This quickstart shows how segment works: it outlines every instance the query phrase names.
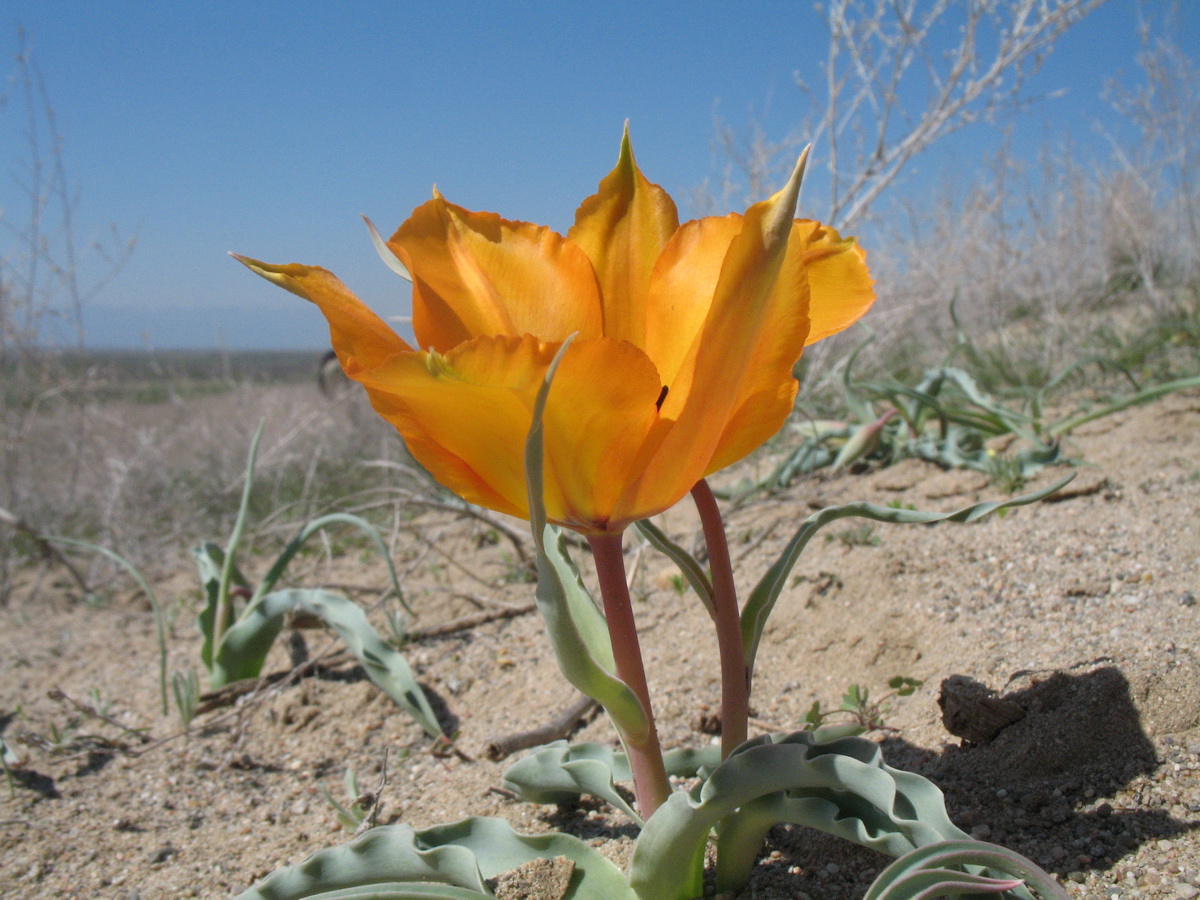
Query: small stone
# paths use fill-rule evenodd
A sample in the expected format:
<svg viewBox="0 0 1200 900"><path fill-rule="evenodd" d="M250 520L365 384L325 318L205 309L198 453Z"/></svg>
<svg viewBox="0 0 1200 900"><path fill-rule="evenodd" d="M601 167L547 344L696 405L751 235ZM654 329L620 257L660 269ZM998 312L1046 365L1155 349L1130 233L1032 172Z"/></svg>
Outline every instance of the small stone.
<svg viewBox="0 0 1200 900"><path fill-rule="evenodd" d="M978 840L985 840L991 833L991 827L986 823L981 823L981 824L974 826L970 831L971 836Z"/></svg>
<svg viewBox="0 0 1200 900"><path fill-rule="evenodd" d="M1177 900L1193 900L1200 895L1200 887L1183 882L1179 882L1174 885Z"/></svg>
<svg viewBox="0 0 1200 900"><path fill-rule="evenodd" d="M835 863L830 862L824 866L824 871L831 875L836 874L840 871L840 867Z"/></svg>
<svg viewBox="0 0 1200 900"><path fill-rule="evenodd" d="M148 860L151 865L163 863L173 856L178 852L169 842L148 856Z"/></svg>
<svg viewBox="0 0 1200 900"><path fill-rule="evenodd" d="M290 812L294 815L304 815L308 810L308 803L302 799L294 802L290 808Z"/></svg>

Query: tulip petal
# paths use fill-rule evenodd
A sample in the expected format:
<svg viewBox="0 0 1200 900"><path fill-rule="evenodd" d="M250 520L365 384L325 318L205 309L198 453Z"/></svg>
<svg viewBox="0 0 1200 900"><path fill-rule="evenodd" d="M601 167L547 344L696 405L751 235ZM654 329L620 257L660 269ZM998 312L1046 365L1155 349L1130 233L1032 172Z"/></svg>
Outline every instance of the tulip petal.
<svg viewBox="0 0 1200 900"><path fill-rule="evenodd" d="M411 453L443 484L473 503L516 516L529 517L523 450L538 388L559 346L527 336L478 337L442 355L435 351L404 354L359 377L377 411L401 432ZM661 389L656 371L644 353L626 342L602 338L576 341L562 357L545 412L544 499L550 521L587 533L622 529L631 519L614 519L616 503L628 482L638 477L639 454L654 441L659 418L655 402Z"/></svg>
<svg viewBox="0 0 1200 900"><path fill-rule="evenodd" d="M404 354L357 378L366 389L375 410L401 433L410 452L437 480L468 501L514 516L527 516L527 502L523 463L523 436L529 429L531 400L556 348L529 338L500 337L475 339L444 356L435 351Z"/></svg>
<svg viewBox="0 0 1200 900"><path fill-rule="evenodd" d="M568 239L583 249L593 264L600 286L603 306L604 334L642 346L647 315L646 296L653 268L663 247L679 227L678 213L674 202L662 188L645 178L634 160L627 125L616 166L600 183L597 193L583 201L576 213L575 223L568 232Z"/></svg>
<svg viewBox="0 0 1200 900"><path fill-rule="evenodd" d="M491 213L469 211L452 204L435 192L435 198L418 208L393 236L388 244L413 276L413 327L421 347L444 351L482 335L533 335L540 340L560 342L576 331L584 339L601 335L600 293L591 264L581 249L548 228L524 222L509 221Z"/></svg>
<svg viewBox="0 0 1200 900"><path fill-rule="evenodd" d="M726 253L743 225L743 216L732 214L724 217L708 217L683 224L663 250L654 271L647 298L648 314L643 345L663 378L680 401L685 397L684 386L678 384L681 369L694 350L709 314Z"/></svg>
<svg viewBox="0 0 1200 900"><path fill-rule="evenodd" d="M547 470L547 502L553 520L583 532L618 532L636 519L659 513L678 501L691 485L659 484L642 509L632 510L620 504L630 484L640 481L646 458L654 452L671 424L660 420L657 403L661 393L661 382L653 364L643 351L630 343L606 338L588 341L578 340L568 349L555 376L544 417Z"/></svg>
<svg viewBox="0 0 1200 900"><path fill-rule="evenodd" d="M773 288L756 345L746 365L737 400L706 475L734 463L767 440L782 426L793 408L798 385L791 373L805 346L846 328L864 314L875 298L863 253L852 238L843 240L836 231L808 219L793 222L786 258Z"/></svg>
<svg viewBox="0 0 1200 900"><path fill-rule="evenodd" d="M775 325L768 317L777 279L799 268L787 259L792 220L806 158L804 154L784 190L748 209L723 259L712 302L703 326L671 381L667 381L669 393L662 407L662 417L675 421L639 482L630 486L638 506L654 483L690 479L697 482L709 469L730 418L735 415L754 355L764 330ZM675 265L687 265L692 261L690 253L677 257ZM701 226L722 234L730 225ZM793 319L805 326L803 317Z"/></svg>
<svg viewBox="0 0 1200 900"><path fill-rule="evenodd" d="M238 255L230 255L267 280L317 305L325 316L329 324L332 344L346 373L353 378L360 371L374 368L393 356L413 349L378 316L357 298L336 276L324 269L296 264L274 265Z"/></svg>
<svg viewBox="0 0 1200 900"><path fill-rule="evenodd" d="M843 330L858 320L874 302L873 282L865 263L865 253L853 238L843 238L833 228L809 221L799 221L794 225L793 242L799 234L802 241L805 265L811 290L809 317L811 323L805 346Z"/></svg>

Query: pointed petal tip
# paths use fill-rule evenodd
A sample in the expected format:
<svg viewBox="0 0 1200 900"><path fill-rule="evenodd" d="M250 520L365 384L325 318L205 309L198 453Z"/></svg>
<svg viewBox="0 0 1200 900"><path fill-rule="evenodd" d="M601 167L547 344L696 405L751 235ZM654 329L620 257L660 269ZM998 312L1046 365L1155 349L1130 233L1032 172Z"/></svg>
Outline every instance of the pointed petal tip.
<svg viewBox="0 0 1200 900"><path fill-rule="evenodd" d="M289 273L287 269L295 269L293 265L273 265L255 259L230 252L230 256L244 265L254 273L276 285L312 303L312 298Z"/></svg>
<svg viewBox="0 0 1200 900"><path fill-rule="evenodd" d="M242 264L255 273L269 280L274 280L280 274L276 271L281 267L268 264L259 260L230 251L229 254L232 258Z"/></svg>
<svg viewBox="0 0 1200 900"><path fill-rule="evenodd" d="M802 150L786 185L780 192L781 198L790 198L789 206L794 214L812 145L808 144Z"/></svg>
<svg viewBox="0 0 1200 900"><path fill-rule="evenodd" d="M812 147L811 143L805 146L801 152L796 165L793 171L792 178L798 182L802 182Z"/></svg>
<svg viewBox="0 0 1200 900"><path fill-rule="evenodd" d="M617 167L636 168L636 164L633 154L629 128L629 120L627 119L625 123L621 143Z"/></svg>
<svg viewBox="0 0 1200 900"><path fill-rule="evenodd" d="M795 216L802 182L811 148L811 143L803 149L786 185L768 201L772 208L764 221L764 231L773 236L772 240L785 241L792 220Z"/></svg>
<svg viewBox="0 0 1200 900"><path fill-rule="evenodd" d="M384 239L374 224L367 216L363 215L363 220L367 226L374 246L382 261L393 271L409 282L413 280L406 266L391 247Z"/></svg>

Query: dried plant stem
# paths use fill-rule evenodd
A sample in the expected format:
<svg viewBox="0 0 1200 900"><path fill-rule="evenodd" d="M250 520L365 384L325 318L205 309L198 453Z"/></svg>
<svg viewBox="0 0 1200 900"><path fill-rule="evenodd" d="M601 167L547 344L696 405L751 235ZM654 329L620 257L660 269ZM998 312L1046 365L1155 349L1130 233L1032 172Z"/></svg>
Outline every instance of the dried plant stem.
<svg viewBox="0 0 1200 900"><path fill-rule="evenodd" d="M597 709L598 703L588 696L580 696L578 699L548 722L536 728L511 734L489 738L485 746L485 754L489 760L498 761L520 750L526 749L569 737L573 731Z"/></svg>
<svg viewBox="0 0 1200 900"><path fill-rule="evenodd" d="M717 501L707 481L702 479L694 487L691 492L700 516L708 552L713 588L713 616L717 634L722 686L721 722L722 758L728 757L733 749L746 741L748 732L750 678L745 659L736 590L726 534Z"/></svg>
<svg viewBox="0 0 1200 900"><path fill-rule="evenodd" d="M641 704L648 723L647 735L636 742L628 735L623 735L634 779L636 797L641 815L647 820L667 798L670 790L654 719L627 582L620 534L589 535L588 541L595 559L601 593L618 676L633 692Z"/></svg>

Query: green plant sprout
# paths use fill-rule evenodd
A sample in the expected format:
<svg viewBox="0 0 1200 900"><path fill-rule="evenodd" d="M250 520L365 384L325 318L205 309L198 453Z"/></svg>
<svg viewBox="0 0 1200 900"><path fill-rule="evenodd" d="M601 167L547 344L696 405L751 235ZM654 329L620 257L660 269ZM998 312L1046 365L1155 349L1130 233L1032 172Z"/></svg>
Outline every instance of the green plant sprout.
<svg viewBox="0 0 1200 900"><path fill-rule="evenodd" d="M870 523L862 523L841 529L825 536L827 542L837 541L847 548L851 548L859 546L868 547L878 546L881 540Z"/></svg>
<svg viewBox="0 0 1200 900"><path fill-rule="evenodd" d="M828 720L840 714L848 714L850 722L863 732L885 729L886 702L893 697L910 696L924 682L908 677L896 676L888 680L889 693L873 701L870 698L869 689L856 683L849 685L838 708L824 711L816 700L804 718L804 728L813 730L828 724Z"/></svg>
<svg viewBox="0 0 1200 900"><path fill-rule="evenodd" d="M201 694L199 678L195 670L189 667L185 672L177 672L172 675L172 691L181 722L185 729L189 729L199 703Z"/></svg>
<svg viewBox="0 0 1200 900"><path fill-rule="evenodd" d="M358 529L372 543L386 563L397 600L408 610L392 560L379 533L365 520L349 514L335 513L312 520L288 543L256 587L252 587L235 562L245 527L262 424L251 442L240 506L230 538L224 548L210 542L192 549L198 567L206 601L197 619L204 639L200 654L213 690L235 681L259 676L269 650L282 629L287 613L303 613L314 616L336 631L376 685L407 711L432 738L446 737L402 653L380 638L359 607L341 594L319 589L274 589L292 559L310 539L332 524L348 524Z"/></svg>
<svg viewBox="0 0 1200 900"><path fill-rule="evenodd" d="M319 788L326 800L333 809L341 826L352 833L356 833L367 819L369 813L375 809L377 799L375 794L362 792L356 774L352 768L347 767L343 779L347 800L345 805L336 800L323 785Z"/></svg>

